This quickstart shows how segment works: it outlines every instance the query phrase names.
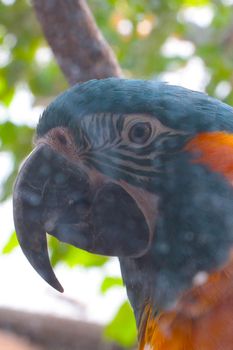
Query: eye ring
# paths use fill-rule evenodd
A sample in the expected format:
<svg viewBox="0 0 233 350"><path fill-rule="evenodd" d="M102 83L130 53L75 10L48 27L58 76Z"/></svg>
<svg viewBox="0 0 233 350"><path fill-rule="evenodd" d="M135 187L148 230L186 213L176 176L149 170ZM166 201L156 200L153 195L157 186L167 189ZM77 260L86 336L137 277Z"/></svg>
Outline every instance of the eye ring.
<svg viewBox="0 0 233 350"><path fill-rule="evenodd" d="M136 122L130 129L128 135L130 141L136 144L141 145L145 144L148 141L152 134L152 128L150 123L148 122Z"/></svg>

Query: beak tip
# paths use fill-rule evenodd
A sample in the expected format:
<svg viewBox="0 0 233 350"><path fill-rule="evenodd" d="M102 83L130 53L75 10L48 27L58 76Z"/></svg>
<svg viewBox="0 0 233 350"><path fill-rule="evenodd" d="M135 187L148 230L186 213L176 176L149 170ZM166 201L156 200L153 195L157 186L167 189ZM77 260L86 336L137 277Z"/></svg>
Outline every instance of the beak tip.
<svg viewBox="0 0 233 350"><path fill-rule="evenodd" d="M60 282L58 286L57 284L56 290L61 293L64 293L64 289L60 284Z"/></svg>
<svg viewBox="0 0 233 350"><path fill-rule="evenodd" d="M42 274L40 271L36 270L47 283L53 288L57 291L61 293L65 292L64 291L64 289L57 278L52 269L50 269L50 265L51 264L47 265L48 270L44 269ZM46 274L44 273L46 270ZM49 265L49 269L48 267Z"/></svg>
<svg viewBox="0 0 233 350"><path fill-rule="evenodd" d="M53 288L57 291L61 293L65 292L64 291L64 289L58 280L56 276L53 271L53 270L48 269L51 274L49 274L40 273L40 271L36 270L39 274L44 280L45 281L49 284L49 286ZM46 272L48 273L48 270ZM35 267L34 268L35 270Z"/></svg>

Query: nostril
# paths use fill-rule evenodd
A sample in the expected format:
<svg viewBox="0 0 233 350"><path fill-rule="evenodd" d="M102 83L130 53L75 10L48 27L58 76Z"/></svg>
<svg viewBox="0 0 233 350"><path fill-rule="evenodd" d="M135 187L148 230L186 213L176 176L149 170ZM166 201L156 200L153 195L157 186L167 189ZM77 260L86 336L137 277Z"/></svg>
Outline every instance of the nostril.
<svg viewBox="0 0 233 350"><path fill-rule="evenodd" d="M60 144L63 144L61 145L66 146L68 142L67 141L66 136L65 138L64 134L62 134L58 133L57 138Z"/></svg>

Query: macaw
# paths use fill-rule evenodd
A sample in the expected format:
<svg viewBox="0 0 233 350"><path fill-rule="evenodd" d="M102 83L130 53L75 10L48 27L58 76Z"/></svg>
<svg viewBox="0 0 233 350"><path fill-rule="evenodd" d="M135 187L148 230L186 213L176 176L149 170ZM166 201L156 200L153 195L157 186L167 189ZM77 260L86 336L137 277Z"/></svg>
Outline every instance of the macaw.
<svg viewBox="0 0 233 350"><path fill-rule="evenodd" d="M233 349L233 178L233 108L205 94L160 82L110 78L77 84L57 97L44 111L38 123L34 149L22 165L14 186L13 201L15 227L20 245L29 262L48 283L59 291L64 291L50 264L47 249L46 232L62 241L90 252L119 258L123 278L137 323L140 350L229 350Z"/></svg>

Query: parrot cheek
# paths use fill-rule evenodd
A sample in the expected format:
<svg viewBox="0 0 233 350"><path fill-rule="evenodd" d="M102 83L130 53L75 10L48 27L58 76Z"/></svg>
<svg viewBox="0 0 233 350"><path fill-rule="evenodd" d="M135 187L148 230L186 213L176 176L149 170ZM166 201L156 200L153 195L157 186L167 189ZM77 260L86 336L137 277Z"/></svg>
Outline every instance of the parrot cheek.
<svg viewBox="0 0 233 350"><path fill-rule="evenodd" d="M141 255L141 252L148 246L149 238L149 229L143 214L134 200L121 186L115 183L106 183L97 191L93 201L90 214L90 218L93 229L93 237L92 248L95 253L113 256L125 256L132 257Z"/></svg>

